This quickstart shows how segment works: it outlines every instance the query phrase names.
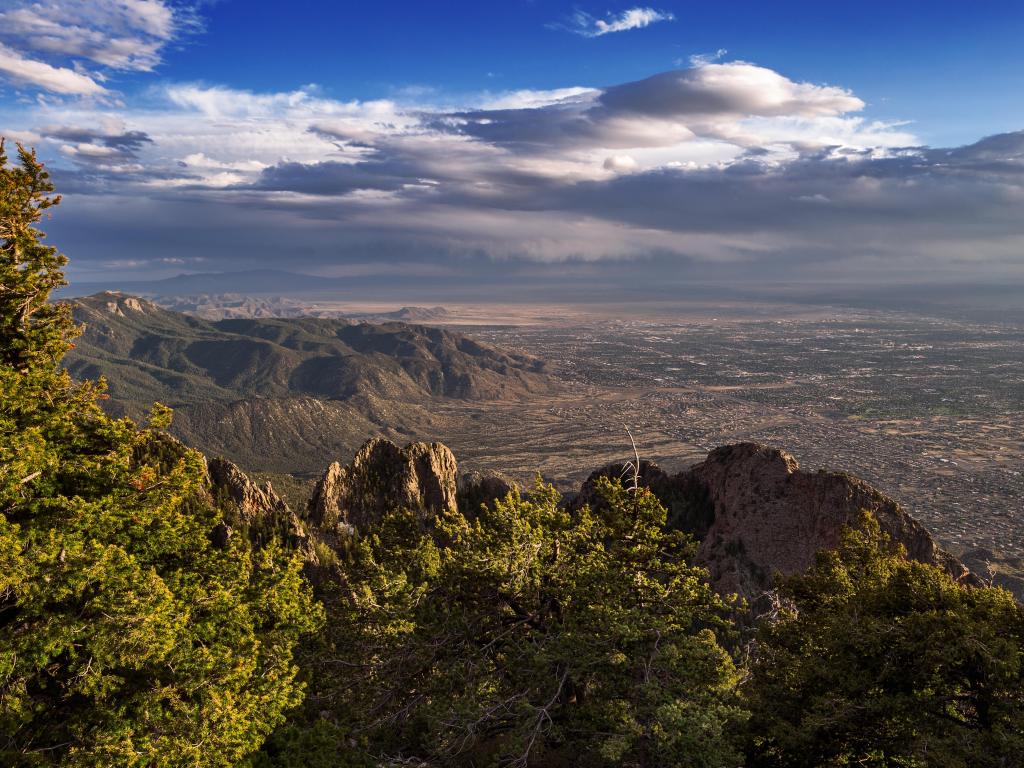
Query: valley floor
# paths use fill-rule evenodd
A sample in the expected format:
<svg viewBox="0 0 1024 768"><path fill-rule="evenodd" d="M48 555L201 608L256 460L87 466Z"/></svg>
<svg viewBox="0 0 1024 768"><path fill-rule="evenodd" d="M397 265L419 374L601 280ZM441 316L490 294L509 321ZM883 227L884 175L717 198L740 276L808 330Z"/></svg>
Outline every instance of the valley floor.
<svg viewBox="0 0 1024 768"><path fill-rule="evenodd" d="M606 321L559 327L540 325L474 327L474 335L501 346L521 349L558 363L559 375L569 384L567 397L534 401L526 406L502 404L483 409L467 420L462 406L442 407L439 414L451 418L452 431L440 435L466 463L526 475L537 471L570 488L595 467L628 455L630 447L623 425L631 427L642 454L672 468L698 460L716 445L749 440L780 447L795 455L805 467L847 471L861 477L898 500L954 552L989 549L998 567L1014 571L1024 565L1024 364L1024 328L898 314L844 311L833 315L766 320L760 318Z"/></svg>

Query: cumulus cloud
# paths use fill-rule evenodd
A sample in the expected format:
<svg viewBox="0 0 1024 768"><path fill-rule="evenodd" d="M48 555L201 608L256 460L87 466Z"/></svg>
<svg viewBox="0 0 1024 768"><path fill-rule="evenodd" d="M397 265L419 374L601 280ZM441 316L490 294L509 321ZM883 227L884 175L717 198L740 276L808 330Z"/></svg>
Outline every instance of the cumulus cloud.
<svg viewBox="0 0 1024 768"><path fill-rule="evenodd" d="M673 14L648 7L636 7L624 11L617 15L611 14L604 18L598 18L579 10L571 17L567 26L572 32L587 37L598 37L613 33L644 28L658 22L675 20Z"/></svg>
<svg viewBox="0 0 1024 768"><path fill-rule="evenodd" d="M0 14L0 72L16 86L36 88L64 95L97 96L108 90L101 84L110 71L150 71L160 63L163 49L171 42L198 24L197 17L186 4L172 5L166 0L11 0Z"/></svg>
<svg viewBox="0 0 1024 768"><path fill-rule="evenodd" d="M76 95L97 95L105 92L105 89L91 78L67 68L53 66L44 62L30 59L0 42L0 74L14 82L36 87L59 94Z"/></svg>
<svg viewBox="0 0 1024 768"><path fill-rule="evenodd" d="M836 85L801 82L747 62L714 62L602 88L579 87L476 95L458 109L397 100L343 101L310 87L273 94L191 84L169 85L143 110L73 104L40 104L23 125L1 126L39 137L74 211L89 211L86 240L100 238L106 218L121 228L129 209L138 232L109 233L101 258L152 248L152 259L175 257L160 251L164 239L227 268L234 253L244 254L248 265L273 262L285 247L299 249L288 258L295 269L337 269L375 253L381 261L423 262L457 274L470 261L565 264L639 259L660 268L736 268L742 275L803 276L845 272L866 278L925 269L936 274L985 264L991 273L1024 276L1020 255L1024 242L1024 132L990 137L965 147L924 147L904 123L866 120L862 99Z"/></svg>

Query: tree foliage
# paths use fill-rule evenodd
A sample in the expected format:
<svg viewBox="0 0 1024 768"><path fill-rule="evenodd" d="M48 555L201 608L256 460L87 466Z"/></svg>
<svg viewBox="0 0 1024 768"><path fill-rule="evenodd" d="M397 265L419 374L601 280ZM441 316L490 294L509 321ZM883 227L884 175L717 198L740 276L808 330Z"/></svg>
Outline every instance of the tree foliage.
<svg viewBox="0 0 1024 768"><path fill-rule="evenodd" d="M44 234L35 227L46 210L60 203L60 197L54 195L48 172L37 160L34 152L18 146L19 165L8 167L4 143L0 138L0 361L20 372L36 361L51 362L60 358L68 348L70 324L68 307L48 303L50 292L65 283L62 270L67 258L55 248L43 243Z"/></svg>
<svg viewBox="0 0 1024 768"><path fill-rule="evenodd" d="M628 493L619 483L604 482L602 510L566 511L553 488L539 485L527 499L515 494L482 509L474 516L448 515L424 532L412 514L390 514L374 532L356 544L345 569L346 584L331 610L331 635L314 663L317 705L328 704L358 750L377 763L421 760L430 765L673 766L737 766L730 728L742 714L736 705L736 669L717 637L727 630L724 605L710 590L703 571L690 564L695 545L686 535L665 531L665 510L649 492Z"/></svg>
<svg viewBox="0 0 1024 768"><path fill-rule="evenodd" d="M299 635L314 626L317 612L296 560L273 545L255 552L237 538L225 547L213 547L209 534L221 519L208 494L203 456L180 446L173 448L159 430L169 423L169 410L157 406L148 428L107 417L98 406L103 384L72 381L59 364L76 332L66 307L49 302L51 289L63 283L64 256L44 244L35 223L58 200L46 173L32 153L18 147L19 164L10 166L0 144L0 545L0 763L7 765L228 766L256 748L301 696L292 655Z"/></svg>
<svg viewBox="0 0 1024 768"><path fill-rule="evenodd" d="M822 552L809 572L786 580L781 595L790 603L778 621L764 624L759 634L756 660L744 689L752 709L750 766L895 766L941 768L1007 768L1020 765L1024 749L1024 610L1005 590L971 587L957 582L940 568L910 560L881 533L873 517L865 515L860 527L846 533L838 550Z"/></svg>

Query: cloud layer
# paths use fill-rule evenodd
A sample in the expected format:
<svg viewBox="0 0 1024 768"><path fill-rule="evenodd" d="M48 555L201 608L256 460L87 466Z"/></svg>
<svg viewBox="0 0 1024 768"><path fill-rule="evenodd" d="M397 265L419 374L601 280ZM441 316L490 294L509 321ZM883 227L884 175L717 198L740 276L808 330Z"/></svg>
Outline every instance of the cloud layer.
<svg viewBox="0 0 1024 768"><path fill-rule="evenodd" d="M62 215L69 244L94 267L152 269L201 260L205 269L277 266L328 273L354 268L392 273L392 263L416 264L434 274L466 274L468 264L638 264L637 270L784 279L845 277L874 281L931 277L1024 277L1024 132L994 136L967 147L925 148L905 124L865 120L863 100L842 87L797 81L770 69L742 61L722 62L705 57L692 66L602 88L575 87L466 97L458 108L418 102L338 100L311 88L279 93L255 93L195 84L164 85L145 110L77 102L39 105L0 131L32 140L55 162L57 180L70 196Z"/></svg>
<svg viewBox="0 0 1024 768"><path fill-rule="evenodd" d="M150 71L160 63L163 48L197 21L187 6L172 6L164 0L10 0L0 13L0 74L15 87L37 88L63 95L95 96L108 92L102 84L110 72L129 71Z"/></svg>

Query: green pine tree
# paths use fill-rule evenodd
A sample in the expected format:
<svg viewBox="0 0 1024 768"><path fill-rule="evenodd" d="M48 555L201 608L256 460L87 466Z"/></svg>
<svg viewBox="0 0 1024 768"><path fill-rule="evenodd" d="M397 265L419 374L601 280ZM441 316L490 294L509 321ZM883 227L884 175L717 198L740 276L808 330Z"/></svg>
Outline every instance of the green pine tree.
<svg viewBox="0 0 1024 768"><path fill-rule="evenodd" d="M1024 609L1003 589L971 587L957 582L940 568L910 560L883 535L875 518L865 515L859 528L847 531L837 551L822 552L809 572L786 580L781 591L785 607L778 620L764 623L758 635L756 660L743 690L752 711L749 766L804 768L838 766L929 768L1014 768L1024 761Z"/></svg>
<svg viewBox="0 0 1024 768"><path fill-rule="evenodd" d="M51 290L63 283L64 256L45 244L36 225L45 211L58 202L46 172L33 153L18 147L18 165L10 165L0 142L0 753L0 764L15 766L230 766L254 750L302 697L292 653L300 635L316 626L318 613L296 559L274 544L255 552L236 536L218 549L209 535L222 517L210 500L202 455L170 444L160 430L169 424L169 410L157 406L147 429L106 416L98 405L102 383L72 381L59 362L77 333L67 307L49 302Z"/></svg>

